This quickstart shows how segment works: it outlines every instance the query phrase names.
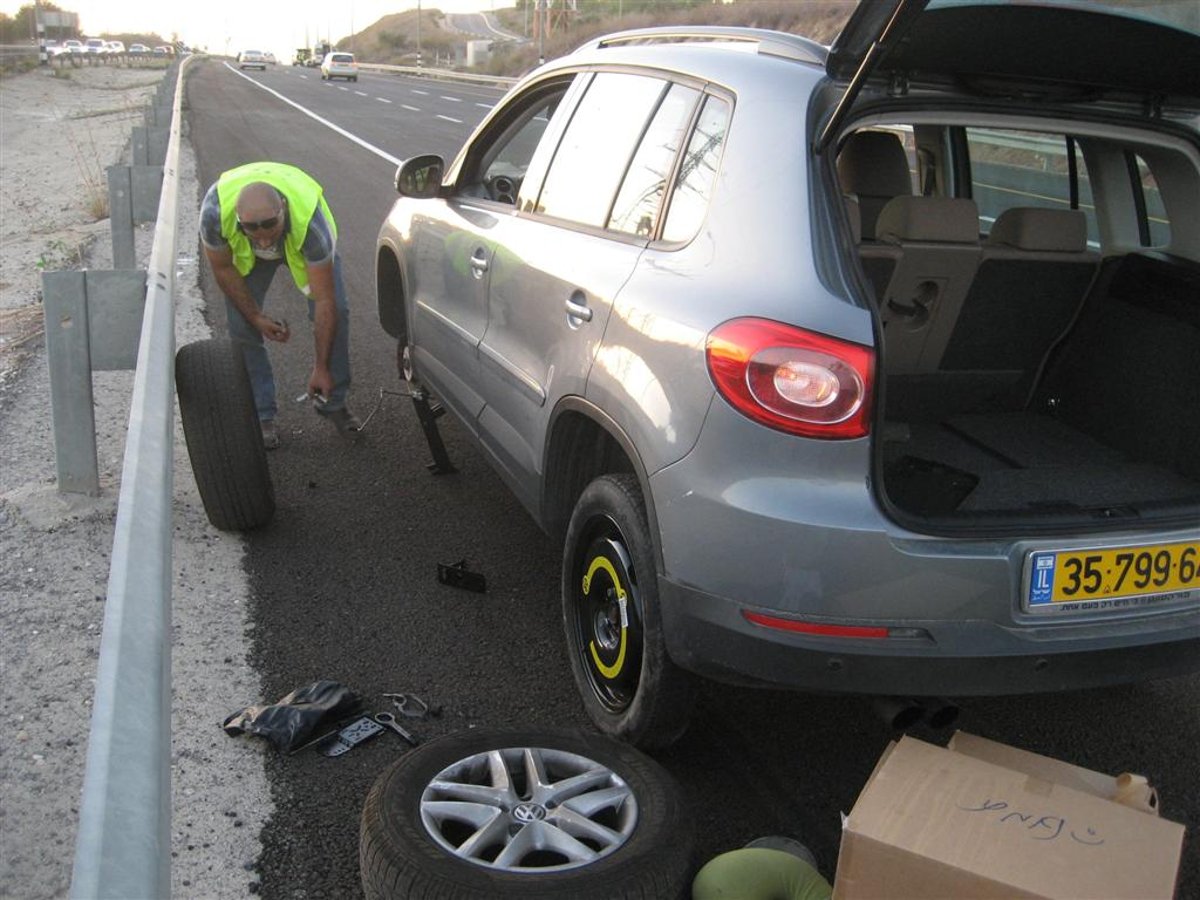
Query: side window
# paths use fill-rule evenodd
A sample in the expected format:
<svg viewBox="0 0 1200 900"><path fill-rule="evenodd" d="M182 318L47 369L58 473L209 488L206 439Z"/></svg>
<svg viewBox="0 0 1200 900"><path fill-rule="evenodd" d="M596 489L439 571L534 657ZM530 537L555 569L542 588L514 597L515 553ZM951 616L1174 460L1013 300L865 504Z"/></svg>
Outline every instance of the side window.
<svg viewBox="0 0 1200 900"><path fill-rule="evenodd" d="M979 208L981 234L988 234L996 218L1005 210L1012 207L1038 207L1058 209L1078 208L1086 214L1090 242L1099 239L1090 185L1085 166L1076 146L1066 136L1032 132L966 128L972 176L972 195Z"/></svg>
<svg viewBox="0 0 1200 900"><path fill-rule="evenodd" d="M1148 227L1148 247L1164 247L1170 245L1171 231L1169 218L1156 180L1150 167L1139 154L1135 157L1137 170L1138 182L1144 203L1145 215Z"/></svg>
<svg viewBox="0 0 1200 900"><path fill-rule="evenodd" d="M662 79L619 73L598 73L592 81L570 121L551 163L537 203L536 212L600 228L606 224L616 193L652 112L666 87Z"/></svg>
<svg viewBox="0 0 1200 900"><path fill-rule="evenodd" d="M627 172L608 222L608 228L641 237L651 236L676 156L682 143L699 91L676 84L672 86L656 112Z"/></svg>
<svg viewBox="0 0 1200 900"><path fill-rule="evenodd" d="M535 158L535 154L570 86L570 82L562 82L541 89L485 147L478 157L477 175L466 180L468 191L500 202L515 203Z"/></svg>
<svg viewBox="0 0 1200 900"><path fill-rule="evenodd" d="M711 195L730 117L730 104L722 98L708 95L686 150L670 201L662 236L663 241L684 242L694 237L703 221Z"/></svg>

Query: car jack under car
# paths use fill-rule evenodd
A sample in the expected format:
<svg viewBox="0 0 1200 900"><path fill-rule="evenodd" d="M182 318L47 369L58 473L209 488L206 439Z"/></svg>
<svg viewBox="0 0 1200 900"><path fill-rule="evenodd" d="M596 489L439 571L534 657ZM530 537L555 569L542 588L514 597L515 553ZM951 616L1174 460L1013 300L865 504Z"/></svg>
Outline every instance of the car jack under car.
<svg viewBox="0 0 1200 900"><path fill-rule="evenodd" d="M432 462L426 464L426 468L433 474L437 475L455 473L457 470L450 460L436 422L445 412L444 407L423 388L414 386L409 393L433 458Z"/></svg>

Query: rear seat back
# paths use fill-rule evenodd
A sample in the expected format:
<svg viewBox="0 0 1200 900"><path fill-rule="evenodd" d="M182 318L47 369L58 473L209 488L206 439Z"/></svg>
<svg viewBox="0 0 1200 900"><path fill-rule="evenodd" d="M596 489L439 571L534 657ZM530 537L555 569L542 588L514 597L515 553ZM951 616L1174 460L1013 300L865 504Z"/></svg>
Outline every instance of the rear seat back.
<svg viewBox="0 0 1200 900"><path fill-rule="evenodd" d="M1006 209L997 219L982 249L979 269L964 301L939 366L944 370L1021 371L1020 383L1027 384L1041 364L1043 358L1072 322L1098 269L1099 255L1087 250L1085 214L1077 210L1057 210L1027 207Z"/></svg>
<svg viewBox="0 0 1200 900"><path fill-rule="evenodd" d="M876 222L883 207L895 196L912 195L912 181L906 153L898 134L882 131L861 131L850 135L841 149L837 161L838 176L843 193L856 198L860 209L862 227L861 240L866 241L876 240Z"/></svg>
<svg viewBox="0 0 1200 900"><path fill-rule="evenodd" d="M953 331L960 309L980 261L978 209L972 199L910 196L889 200L878 217L877 232L881 243L892 253L898 253L895 266L879 301L884 330L885 364L888 374L909 374L935 371ZM865 255L873 251L864 246L859 251Z"/></svg>

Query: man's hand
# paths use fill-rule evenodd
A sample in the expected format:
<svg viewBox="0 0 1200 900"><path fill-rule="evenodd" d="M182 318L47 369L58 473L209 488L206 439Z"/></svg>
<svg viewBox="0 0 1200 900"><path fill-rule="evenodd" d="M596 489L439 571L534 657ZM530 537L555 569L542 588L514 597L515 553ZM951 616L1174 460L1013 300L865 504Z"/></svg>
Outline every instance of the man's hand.
<svg viewBox="0 0 1200 900"><path fill-rule="evenodd" d="M327 367L319 366L314 366L308 384L308 392L311 397L321 396L327 400L331 395L333 390L333 379L330 371Z"/></svg>
<svg viewBox="0 0 1200 900"><path fill-rule="evenodd" d="M286 343L290 337L290 329L286 321L277 321L261 313L254 320L254 326L266 339L277 342Z"/></svg>

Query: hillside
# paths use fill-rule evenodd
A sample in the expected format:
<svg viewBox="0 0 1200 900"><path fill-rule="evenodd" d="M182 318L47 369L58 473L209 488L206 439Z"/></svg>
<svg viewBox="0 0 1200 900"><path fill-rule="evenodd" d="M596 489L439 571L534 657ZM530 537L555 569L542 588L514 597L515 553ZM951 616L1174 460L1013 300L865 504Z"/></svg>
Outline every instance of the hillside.
<svg viewBox="0 0 1200 900"><path fill-rule="evenodd" d="M580 0L578 13L557 16L543 42L546 59L567 53L591 37L613 31L663 25L732 25L774 29L799 34L827 43L832 41L856 4L855 0L740 0L716 4L702 0ZM402 65L415 65L418 40L417 10L387 15L361 31L336 42L339 49L352 50L362 62ZM532 15L533 0L528 11L520 0L516 6L495 11L502 27L515 34L531 34L530 41L493 45L494 58L485 70L492 74L518 75L537 64L539 49L528 17ZM453 60L463 60L466 36L449 28L445 16L439 9L422 9L419 40L424 65L452 68Z"/></svg>

